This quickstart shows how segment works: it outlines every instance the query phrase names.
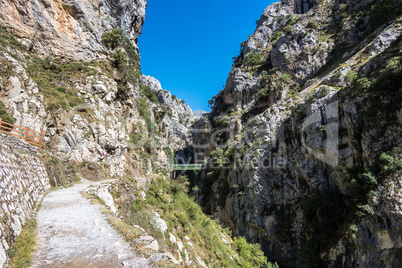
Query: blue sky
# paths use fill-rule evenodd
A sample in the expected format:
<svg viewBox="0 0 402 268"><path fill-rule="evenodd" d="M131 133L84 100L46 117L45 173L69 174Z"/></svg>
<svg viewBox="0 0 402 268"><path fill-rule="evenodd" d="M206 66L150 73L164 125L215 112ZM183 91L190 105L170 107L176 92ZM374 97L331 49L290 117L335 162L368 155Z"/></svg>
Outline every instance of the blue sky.
<svg viewBox="0 0 402 268"><path fill-rule="evenodd" d="M275 1L263 0L252 0L248 1L232 0L175 0L171 1L161 0L148 0L148 4L143 32L139 39L142 73L153 76L161 82L162 87L186 102L194 110L202 110L209 111L207 101L225 85L232 63L232 58L238 55L240 50L240 43L246 40L256 29L256 22L260 17L266 7Z"/></svg>

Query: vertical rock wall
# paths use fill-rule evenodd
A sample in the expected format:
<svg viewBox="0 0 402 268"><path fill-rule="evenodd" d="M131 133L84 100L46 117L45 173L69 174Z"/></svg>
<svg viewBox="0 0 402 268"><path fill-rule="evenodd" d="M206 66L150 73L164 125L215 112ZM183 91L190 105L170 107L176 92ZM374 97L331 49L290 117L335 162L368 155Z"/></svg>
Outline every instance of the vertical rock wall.
<svg viewBox="0 0 402 268"><path fill-rule="evenodd" d="M297 14L302 14L306 13L309 10L316 4L317 4L316 0L294 0L294 13Z"/></svg>
<svg viewBox="0 0 402 268"><path fill-rule="evenodd" d="M15 242L16 238L21 232L22 227L25 223L32 215L36 204L40 199L41 195L50 189L49 179L44 166L40 158L33 154L28 154L15 151L8 145L4 144L2 139L0 142L0 267L3 267L8 262L7 251L11 244Z"/></svg>

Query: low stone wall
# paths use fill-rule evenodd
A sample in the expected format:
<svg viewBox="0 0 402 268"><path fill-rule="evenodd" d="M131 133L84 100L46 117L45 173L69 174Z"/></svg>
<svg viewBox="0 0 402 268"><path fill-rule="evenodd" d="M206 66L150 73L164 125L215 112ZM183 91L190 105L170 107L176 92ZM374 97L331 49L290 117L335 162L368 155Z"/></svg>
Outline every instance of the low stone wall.
<svg viewBox="0 0 402 268"><path fill-rule="evenodd" d="M10 245L15 241L27 219L32 216L37 203L43 194L50 189L49 179L45 168L41 160L36 153L27 153L22 150L17 150L11 146L6 144L0 136L0 267L7 267L8 262L7 251Z"/></svg>
<svg viewBox="0 0 402 268"><path fill-rule="evenodd" d="M11 135L3 134L5 133L0 133L0 140L1 142L9 145L13 148L15 149L22 150L26 151L32 154L38 154L38 147L30 144L26 142L22 139L15 137Z"/></svg>

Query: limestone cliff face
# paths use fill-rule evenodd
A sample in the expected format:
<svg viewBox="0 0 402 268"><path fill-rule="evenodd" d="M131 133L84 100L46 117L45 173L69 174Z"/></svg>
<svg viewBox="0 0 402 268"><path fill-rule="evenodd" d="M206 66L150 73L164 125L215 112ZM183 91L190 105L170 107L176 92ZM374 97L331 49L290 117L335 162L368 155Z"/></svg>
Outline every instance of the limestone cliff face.
<svg viewBox="0 0 402 268"><path fill-rule="evenodd" d="M207 157L208 167L191 182L200 189L199 199L206 210L232 229L235 235L244 235L251 241L260 243L269 260L274 261L285 267L393 267L402 265L400 230L402 219L400 186L401 182L401 95L401 18L376 30L368 28L370 0L364 8L356 1L324 1L314 7L307 5L313 1L281 1L266 8L253 35L242 44L242 53L235 61L224 90L216 98L212 111L195 124L193 148L197 159L202 160ZM310 9L299 12L295 5L305 3ZM388 169L389 162L400 163Z"/></svg>
<svg viewBox="0 0 402 268"><path fill-rule="evenodd" d="M0 101L5 105L8 113L16 119L16 125L45 132L45 150L63 160L98 164L98 176L121 176L127 173L137 175L141 172L151 172L153 168L167 165L175 149L181 149L186 143L186 132L193 119L191 109L183 102L162 89L159 82L154 78L142 76L139 69L139 58L137 42L144 21L146 1L138 0L96 0L90 1L71 0L17 1L0 1L1 42L0 51L1 71L0 84ZM101 36L115 28L120 28L124 30L117 47L105 47ZM116 59L120 52L123 58L118 64Z"/></svg>
<svg viewBox="0 0 402 268"><path fill-rule="evenodd" d="M86 61L105 58L104 53L105 49L101 42L101 37L104 32L113 28L121 28L125 30L132 41L133 45L137 48L137 38L141 33L145 15L147 0L93 0L89 1L79 0L11 0L1 0L0 5L0 23L5 27L33 52L38 55L44 57L50 56L65 60L70 59Z"/></svg>
<svg viewBox="0 0 402 268"><path fill-rule="evenodd" d="M317 4L317 1L315 0L294 0L293 11L296 14L303 14L309 11L313 6Z"/></svg>

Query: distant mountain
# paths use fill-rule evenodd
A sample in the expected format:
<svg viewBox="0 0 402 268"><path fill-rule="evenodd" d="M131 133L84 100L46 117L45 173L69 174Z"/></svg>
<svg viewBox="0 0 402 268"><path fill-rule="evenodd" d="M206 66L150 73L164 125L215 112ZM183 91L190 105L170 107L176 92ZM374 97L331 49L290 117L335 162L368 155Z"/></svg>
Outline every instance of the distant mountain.
<svg viewBox="0 0 402 268"><path fill-rule="evenodd" d="M193 115L195 119L200 119L203 115L208 113L208 112L201 110L196 110L198 111L193 111Z"/></svg>

